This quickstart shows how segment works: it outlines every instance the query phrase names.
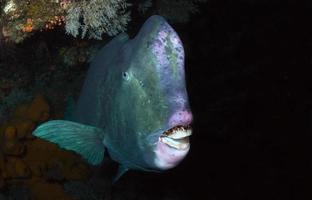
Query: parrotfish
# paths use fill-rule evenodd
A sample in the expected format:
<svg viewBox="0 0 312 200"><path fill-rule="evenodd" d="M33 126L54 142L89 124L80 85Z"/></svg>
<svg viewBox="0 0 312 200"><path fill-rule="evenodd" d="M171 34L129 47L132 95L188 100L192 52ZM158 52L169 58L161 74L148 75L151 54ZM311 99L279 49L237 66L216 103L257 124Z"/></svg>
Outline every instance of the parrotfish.
<svg viewBox="0 0 312 200"><path fill-rule="evenodd" d="M145 22L137 35L131 40L125 32L120 34L114 38L100 50L91 62L81 93L69 119L48 121L40 125L34 130L33 135L57 144L62 148L74 151L79 154L91 164L96 165L101 163L104 157L105 151L107 151L111 159L119 163L119 169L114 181L121 177L128 169L151 171L163 171L177 166L189 152L190 146L189 138L192 133L191 125L193 116L189 104L186 86L184 63L184 51L182 43L178 35L162 16L153 15Z"/></svg>

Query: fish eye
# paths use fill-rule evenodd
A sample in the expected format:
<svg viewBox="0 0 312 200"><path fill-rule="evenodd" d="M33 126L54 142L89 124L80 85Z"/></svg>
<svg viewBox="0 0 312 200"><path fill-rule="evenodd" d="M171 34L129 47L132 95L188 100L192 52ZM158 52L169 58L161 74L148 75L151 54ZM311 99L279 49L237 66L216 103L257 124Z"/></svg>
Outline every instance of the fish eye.
<svg viewBox="0 0 312 200"><path fill-rule="evenodd" d="M127 72L123 72L122 75L123 79L128 81L130 78L129 73Z"/></svg>

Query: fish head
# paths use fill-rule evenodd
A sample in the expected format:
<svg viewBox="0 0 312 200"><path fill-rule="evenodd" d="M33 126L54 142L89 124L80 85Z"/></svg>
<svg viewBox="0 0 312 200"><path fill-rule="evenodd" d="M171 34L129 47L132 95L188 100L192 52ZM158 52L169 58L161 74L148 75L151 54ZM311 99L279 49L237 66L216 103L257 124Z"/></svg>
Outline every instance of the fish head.
<svg viewBox="0 0 312 200"><path fill-rule="evenodd" d="M136 143L140 148L144 155L143 156L149 168L159 170L164 170L172 168L179 164L187 154L190 148L189 136L192 134L191 124L193 116L189 105L185 81L184 60L184 51L182 43L179 37L172 27L167 23L165 19L159 16L152 16L146 21L136 37L124 46L122 55L131 58L126 60L132 60L123 69L121 74L123 81L121 85L120 94L124 97L120 98L119 104L126 117L124 121L136 134Z"/></svg>

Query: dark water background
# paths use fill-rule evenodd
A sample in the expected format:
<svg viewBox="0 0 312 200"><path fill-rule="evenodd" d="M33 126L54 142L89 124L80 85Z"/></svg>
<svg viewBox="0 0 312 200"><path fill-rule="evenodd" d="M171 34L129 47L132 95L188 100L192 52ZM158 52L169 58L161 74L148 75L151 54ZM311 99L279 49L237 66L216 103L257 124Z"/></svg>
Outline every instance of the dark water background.
<svg viewBox="0 0 312 200"><path fill-rule="evenodd" d="M192 107L195 115L193 145L192 151L184 164L177 171L181 170L181 178L185 173L189 180L190 188L189 198L198 194L203 194L209 199L210 195L218 199L238 198L243 199L309 199L311 182L311 104L312 100L311 87L311 29L306 23L311 19L310 15L311 5L301 5L295 1L265 1L261 2L243 1L236 2L218 1L218 3L211 3L204 12L204 17L193 20L188 29L188 36L190 40L189 55L187 62L189 89Z"/></svg>
<svg viewBox="0 0 312 200"><path fill-rule="evenodd" d="M311 29L307 23L311 20L311 5L301 5L295 1L218 1L214 1L207 4L200 15L194 17L188 25L183 30L181 35L186 45L186 66L190 99L195 118L191 152L181 166L159 178L159 183L166 182L177 189L189 199L309 199L311 195L311 108L312 103L311 78Z"/></svg>

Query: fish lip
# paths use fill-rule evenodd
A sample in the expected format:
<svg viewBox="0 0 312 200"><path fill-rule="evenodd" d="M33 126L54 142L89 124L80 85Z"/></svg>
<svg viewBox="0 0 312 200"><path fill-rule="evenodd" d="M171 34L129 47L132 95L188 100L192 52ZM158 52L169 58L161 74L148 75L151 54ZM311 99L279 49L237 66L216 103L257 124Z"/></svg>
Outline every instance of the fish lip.
<svg viewBox="0 0 312 200"><path fill-rule="evenodd" d="M160 142L164 143L166 145L171 148L178 150L185 150L189 149L190 145L189 138L192 134L192 129L189 123L186 125L178 125L171 128L163 132L161 136L159 138Z"/></svg>

